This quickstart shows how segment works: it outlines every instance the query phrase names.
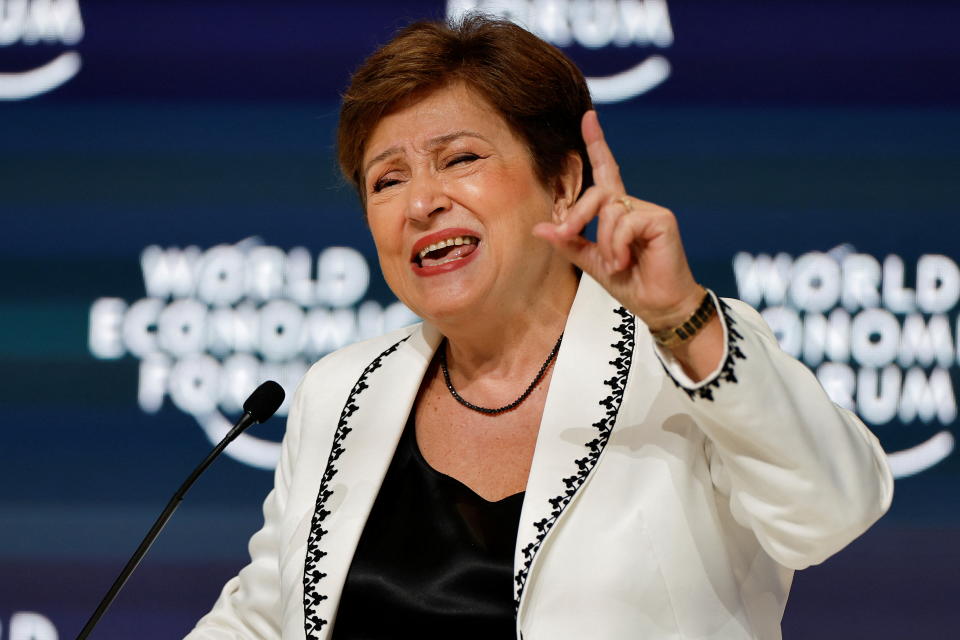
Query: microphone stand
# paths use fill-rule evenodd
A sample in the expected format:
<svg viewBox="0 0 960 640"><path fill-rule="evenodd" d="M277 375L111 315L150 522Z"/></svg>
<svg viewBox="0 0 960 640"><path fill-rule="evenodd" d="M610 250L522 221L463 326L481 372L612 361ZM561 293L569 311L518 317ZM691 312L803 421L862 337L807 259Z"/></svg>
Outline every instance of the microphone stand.
<svg viewBox="0 0 960 640"><path fill-rule="evenodd" d="M187 492L198 478L221 452L245 429L258 421L251 413L247 412L193 471L177 490L138 547L77 637L77 640L85 640L112 603L170 518L179 506Z"/></svg>

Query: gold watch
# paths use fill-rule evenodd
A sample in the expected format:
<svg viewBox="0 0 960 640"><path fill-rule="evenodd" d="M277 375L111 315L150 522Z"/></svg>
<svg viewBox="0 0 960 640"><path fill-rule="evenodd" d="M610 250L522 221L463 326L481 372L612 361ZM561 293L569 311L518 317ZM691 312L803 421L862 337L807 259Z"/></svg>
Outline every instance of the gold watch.
<svg viewBox="0 0 960 640"><path fill-rule="evenodd" d="M704 287L704 296L698 307L688 319L674 327L657 331L651 331L652 336L658 345L668 348L672 348L688 340L698 333L716 313L716 306L712 295Z"/></svg>

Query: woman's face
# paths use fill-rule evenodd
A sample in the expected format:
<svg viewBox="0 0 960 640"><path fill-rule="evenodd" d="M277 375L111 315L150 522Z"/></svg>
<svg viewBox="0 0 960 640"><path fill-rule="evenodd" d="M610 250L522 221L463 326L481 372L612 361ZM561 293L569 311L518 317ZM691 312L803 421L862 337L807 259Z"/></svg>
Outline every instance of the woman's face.
<svg viewBox="0 0 960 640"><path fill-rule="evenodd" d="M570 202L554 196L558 190L546 188L536 176L529 150L494 109L462 83L438 89L384 117L373 130L363 156L367 215L384 276L396 296L424 319L453 321L493 313L508 314L523 307L536 294L541 294L548 273L556 269L558 258L547 243L533 237L530 230L536 223L548 220Z"/></svg>

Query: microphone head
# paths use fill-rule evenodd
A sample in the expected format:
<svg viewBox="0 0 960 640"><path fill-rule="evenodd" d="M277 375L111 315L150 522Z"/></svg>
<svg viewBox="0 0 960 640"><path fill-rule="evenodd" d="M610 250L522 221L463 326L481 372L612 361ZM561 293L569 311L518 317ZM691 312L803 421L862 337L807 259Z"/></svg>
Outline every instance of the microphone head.
<svg viewBox="0 0 960 640"><path fill-rule="evenodd" d="M244 412L251 415L256 423L262 423L271 417L277 410L283 402L285 395L283 388L277 383L273 381L266 381L254 390L244 403L243 408Z"/></svg>

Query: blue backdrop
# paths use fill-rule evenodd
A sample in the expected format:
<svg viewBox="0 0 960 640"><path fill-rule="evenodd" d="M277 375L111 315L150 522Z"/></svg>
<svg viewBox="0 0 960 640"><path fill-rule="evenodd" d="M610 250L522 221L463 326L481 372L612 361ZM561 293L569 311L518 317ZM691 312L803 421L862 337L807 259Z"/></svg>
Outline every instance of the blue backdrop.
<svg viewBox="0 0 960 640"><path fill-rule="evenodd" d="M259 377L278 377L290 392L308 362L341 344L410 320L380 279L358 203L336 172L333 144L339 93L364 55L412 18L437 17L485 2L265 2L0 0L0 434L0 638L41 639L75 635L176 486L207 451L222 421L236 417L236 401ZM516 0L495 5L563 47L592 79L602 121L631 193L676 211L695 274L708 285L760 307L786 346L816 371L836 401L857 409L880 438L899 476L892 511L867 534L829 561L798 574L784 621L785 638L948 637L957 633L957 577L960 573L960 462L954 450L960 353L958 244L960 200L959 4L942 2L561 1L538 3ZM270 462L284 425L275 418L203 477L103 621L97 637L171 638L187 631L246 558L246 539L260 524L259 504L271 485Z"/></svg>

